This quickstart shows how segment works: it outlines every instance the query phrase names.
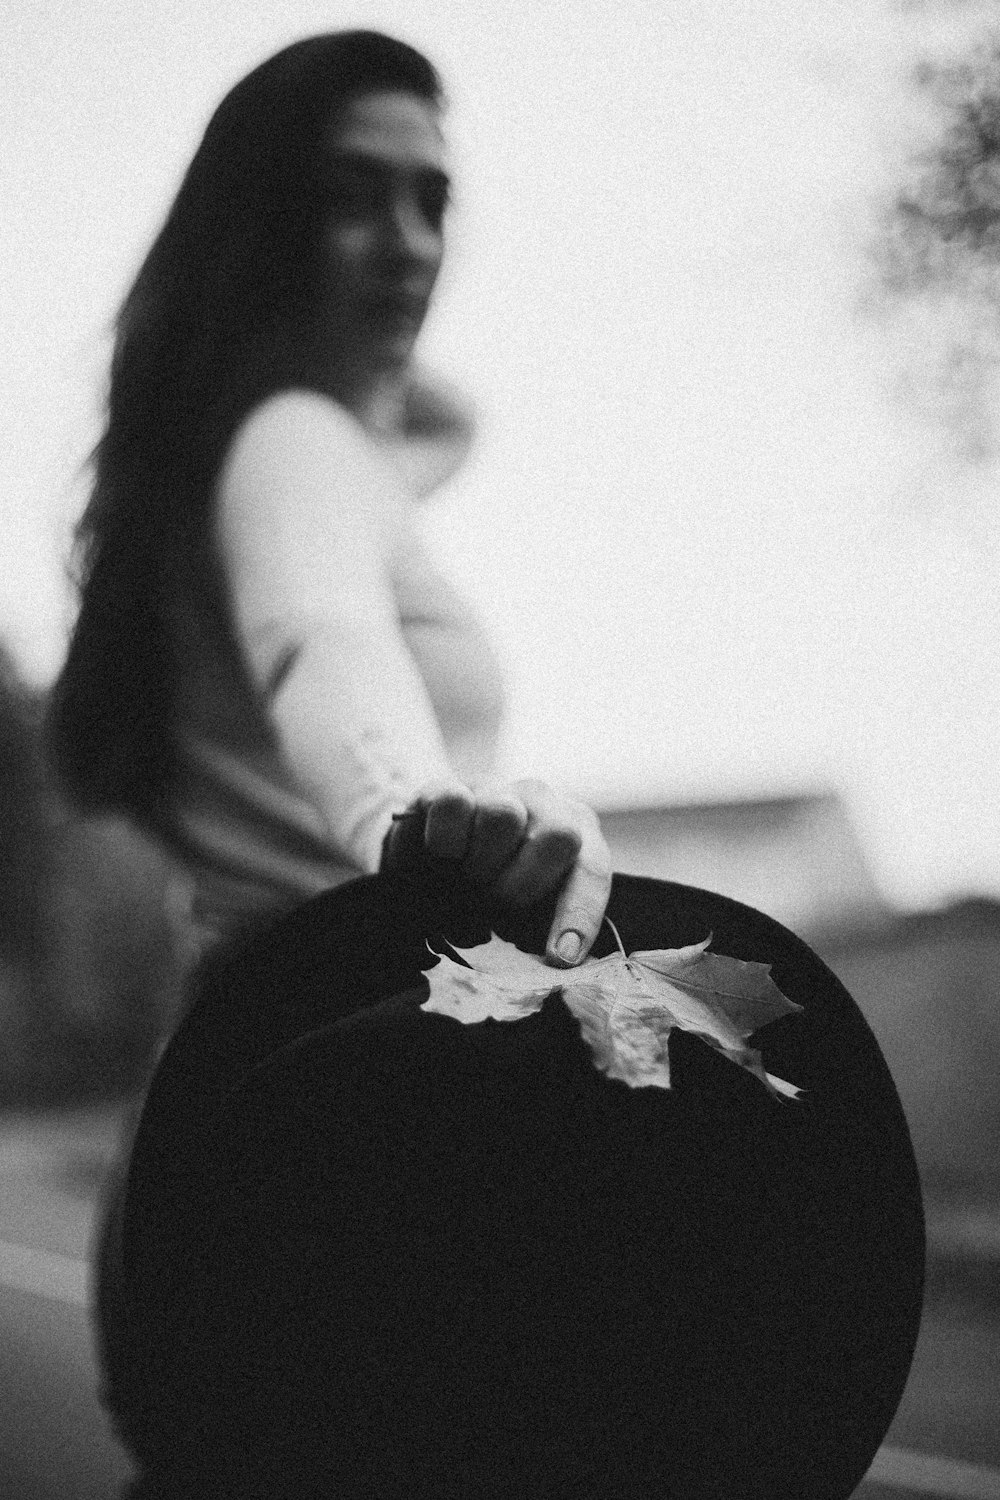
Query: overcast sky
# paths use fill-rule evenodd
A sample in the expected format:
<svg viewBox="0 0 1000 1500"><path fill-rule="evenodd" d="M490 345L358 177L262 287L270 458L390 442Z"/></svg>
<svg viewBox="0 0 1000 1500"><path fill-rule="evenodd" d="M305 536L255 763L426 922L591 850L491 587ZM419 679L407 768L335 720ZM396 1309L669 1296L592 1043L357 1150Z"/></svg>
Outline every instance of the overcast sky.
<svg viewBox="0 0 1000 1500"><path fill-rule="evenodd" d="M834 786L846 796L887 893L907 902L1000 887L998 568L983 528L996 471L963 475L934 433L904 420L886 393L893 355L877 326L857 316L873 213L924 123L903 83L912 57L958 45L996 6L869 0L622 0L498 7L493 0L402 0L347 6L284 0L88 0L87 5L21 0L5 30L0 99L3 157L0 506L0 630L34 682L57 671L72 610L61 572L85 489L79 472L97 432L111 319L221 93L265 55L298 36L344 25L378 25L424 48L445 74L457 191L450 259L425 338L425 355L468 389L482 416L475 458L426 517L442 558L487 619L508 665L514 701L504 758L511 772L540 774L605 804L713 799Z"/></svg>

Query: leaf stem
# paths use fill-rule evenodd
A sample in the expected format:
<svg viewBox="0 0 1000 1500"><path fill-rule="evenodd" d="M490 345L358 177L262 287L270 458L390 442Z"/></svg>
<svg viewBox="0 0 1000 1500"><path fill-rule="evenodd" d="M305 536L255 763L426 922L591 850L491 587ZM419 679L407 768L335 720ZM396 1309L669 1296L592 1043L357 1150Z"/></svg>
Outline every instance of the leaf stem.
<svg viewBox="0 0 1000 1500"><path fill-rule="evenodd" d="M627 955L617 929L615 925L606 914L603 919L611 929L613 933L623 958L627 960Z"/></svg>

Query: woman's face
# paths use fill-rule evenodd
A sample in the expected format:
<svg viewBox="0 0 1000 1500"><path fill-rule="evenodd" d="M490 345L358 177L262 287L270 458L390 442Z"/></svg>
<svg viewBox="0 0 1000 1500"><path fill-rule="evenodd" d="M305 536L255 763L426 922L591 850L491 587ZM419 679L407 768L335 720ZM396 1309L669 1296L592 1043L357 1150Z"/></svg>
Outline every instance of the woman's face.
<svg viewBox="0 0 1000 1500"><path fill-rule="evenodd" d="M426 313L443 255L443 221L449 189L442 135L435 107L411 94L392 91L360 95L339 112L329 134L327 166L331 208L326 219L324 235L325 283L322 319L324 344L332 358L353 371L372 373L402 367L409 357Z"/></svg>

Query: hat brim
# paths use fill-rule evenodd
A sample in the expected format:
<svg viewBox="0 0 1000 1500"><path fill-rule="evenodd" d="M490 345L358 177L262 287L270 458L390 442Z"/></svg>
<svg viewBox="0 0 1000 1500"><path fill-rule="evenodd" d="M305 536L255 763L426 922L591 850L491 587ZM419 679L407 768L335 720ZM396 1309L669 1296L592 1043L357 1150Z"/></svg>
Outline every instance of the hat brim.
<svg viewBox="0 0 1000 1500"><path fill-rule="evenodd" d="M421 1010L430 945L480 943L493 931L541 954L552 910L489 912L451 881L359 880L312 901L244 949L217 956L203 974L194 1004L157 1068L133 1151L122 1232L126 1288L139 1338L150 1453L157 1462L199 1467L210 1453L225 1456L219 1471L240 1495L433 1496L710 1496L846 1500L863 1477L899 1405L919 1327L924 1265L923 1217L916 1166L899 1098L869 1026L843 987L806 944L768 917L718 894L617 874L608 910L629 951L712 940L715 952L769 964L781 992L803 1008L754 1035L768 1070L805 1090L798 1101L782 1102L691 1034L671 1033L671 1089L632 1089L601 1074L558 996L525 1021L464 1026ZM613 951L608 931L593 953Z"/></svg>

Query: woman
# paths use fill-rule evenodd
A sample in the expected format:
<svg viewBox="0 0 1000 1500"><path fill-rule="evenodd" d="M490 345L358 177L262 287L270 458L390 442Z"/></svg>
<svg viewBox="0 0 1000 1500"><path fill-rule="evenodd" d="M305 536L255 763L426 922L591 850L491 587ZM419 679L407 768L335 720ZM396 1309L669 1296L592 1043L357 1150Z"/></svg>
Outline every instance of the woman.
<svg viewBox="0 0 1000 1500"><path fill-rule="evenodd" d="M442 858L495 902L527 906L558 891L547 956L558 965L582 960L598 932L610 887L610 860L593 812L534 781L489 782L503 699L496 661L470 612L435 568L420 539L416 505L456 470L469 443L470 420L454 397L415 366L412 352L441 264L447 195L439 78L413 49L371 31L314 37L284 49L238 83L218 108L119 316L105 431L96 451L94 492L79 529L83 555L82 607L50 713L53 757L70 796L86 811L123 813L166 847L188 887L190 961L252 933L319 892L380 868L417 873ZM99 1312L109 1404L127 1430L128 1380L116 1363L122 1344L116 1214L107 1214L99 1257Z"/></svg>
<svg viewBox="0 0 1000 1500"><path fill-rule="evenodd" d="M361 31L311 38L284 49L236 85L217 110L119 317L105 432L96 452L96 483L79 531L84 563L82 609L53 703L53 752L67 789L83 808L122 811L166 845L190 880L193 950L200 953L353 876L443 857L500 902L528 904L561 889L547 952L552 963L575 963L587 954L601 921L610 883L610 859L592 811L531 780L500 786L488 781L503 707L497 664L477 624L425 552L415 506L456 470L470 441L470 420L456 399L415 365L412 351L440 269L447 193L439 78L419 53L382 35Z"/></svg>

